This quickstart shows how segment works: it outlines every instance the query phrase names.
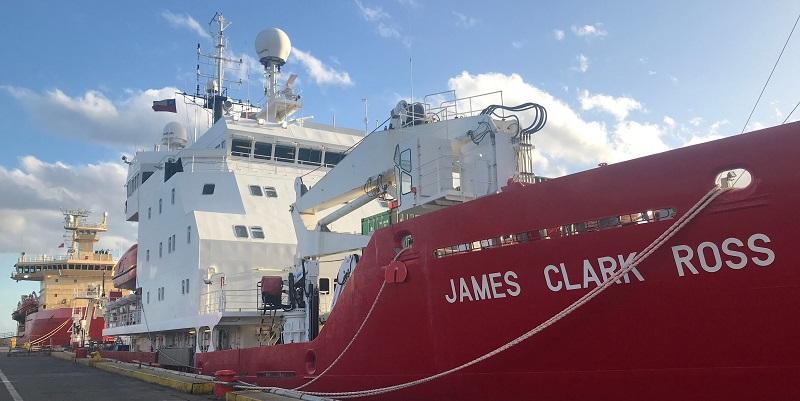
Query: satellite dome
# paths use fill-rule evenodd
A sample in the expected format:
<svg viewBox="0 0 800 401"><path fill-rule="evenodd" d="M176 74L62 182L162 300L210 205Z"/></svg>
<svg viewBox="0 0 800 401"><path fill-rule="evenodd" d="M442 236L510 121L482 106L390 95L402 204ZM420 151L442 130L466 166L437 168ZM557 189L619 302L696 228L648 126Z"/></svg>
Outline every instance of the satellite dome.
<svg viewBox="0 0 800 401"><path fill-rule="evenodd" d="M162 144L171 148L184 148L188 140L186 129L179 123L174 121L166 124L163 131Z"/></svg>
<svg viewBox="0 0 800 401"><path fill-rule="evenodd" d="M274 63L280 66L286 62L291 50L291 43L287 34L283 31L277 28L269 28L260 32L257 36L255 42L255 49L261 64Z"/></svg>

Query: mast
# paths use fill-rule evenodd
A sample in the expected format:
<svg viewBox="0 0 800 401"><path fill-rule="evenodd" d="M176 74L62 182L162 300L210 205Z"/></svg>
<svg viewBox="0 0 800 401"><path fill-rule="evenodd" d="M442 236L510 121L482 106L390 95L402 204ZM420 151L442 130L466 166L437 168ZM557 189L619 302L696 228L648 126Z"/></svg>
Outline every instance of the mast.
<svg viewBox="0 0 800 401"><path fill-rule="evenodd" d="M206 105L213 110L213 121L215 122L221 118L223 114L223 105L227 98L225 93L224 82L225 63L232 63L241 65L243 62L241 59L235 60L225 57L226 41L225 34L225 30L230 27L232 23L227 21L222 13L216 12L209 23L209 26L216 23L214 39L216 51L211 54L202 54L198 43L198 55L213 60L214 70L211 75L204 74L200 72L200 65L198 59L197 72L198 79L201 77L210 78L206 85ZM234 82L241 84L241 80Z"/></svg>
<svg viewBox="0 0 800 401"><path fill-rule="evenodd" d="M219 25L217 37L217 42L216 46L217 50L217 56L215 57L216 69L216 79L218 86L211 89L216 89L214 95L220 95L221 93L224 76L224 63L223 65L225 45L224 30L231 24L225 25L225 16L218 12L213 19L212 17L212 22L216 19Z"/></svg>

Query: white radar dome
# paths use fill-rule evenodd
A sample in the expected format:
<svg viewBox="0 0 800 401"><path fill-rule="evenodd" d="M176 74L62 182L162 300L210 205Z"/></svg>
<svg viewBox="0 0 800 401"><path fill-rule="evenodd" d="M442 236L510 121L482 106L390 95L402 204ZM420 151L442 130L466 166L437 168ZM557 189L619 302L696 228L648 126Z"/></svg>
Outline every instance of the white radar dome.
<svg viewBox="0 0 800 401"><path fill-rule="evenodd" d="M162 144L171 148L183 148L187 144L188 138L186 129L179 123L174 121L166 124L164 128L162 139Z"/></svg>
<svg viewBox="0 0 800 401"><path fill-rule="evenodd" d="M279 65L284 64L287 60L291 50L291 43L287 34L279 28L269 28L260 32L257 36L255 42L255 49L258 55L259 60L262 64L273 63Z"/></svg>

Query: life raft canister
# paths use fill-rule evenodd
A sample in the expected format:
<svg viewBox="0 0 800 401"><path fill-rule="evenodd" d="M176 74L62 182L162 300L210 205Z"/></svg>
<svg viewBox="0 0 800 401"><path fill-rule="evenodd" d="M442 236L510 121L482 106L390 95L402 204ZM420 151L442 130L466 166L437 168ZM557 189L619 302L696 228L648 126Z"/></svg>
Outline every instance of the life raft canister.
<svg viewBox="0 0 800 401"><path fill-rule="evenodd" d="M277 306L281 305L281 299L283 284L283 279L279 276L263 276L261 280L261 286L262 300L265 305L273 306Z"/></svg>

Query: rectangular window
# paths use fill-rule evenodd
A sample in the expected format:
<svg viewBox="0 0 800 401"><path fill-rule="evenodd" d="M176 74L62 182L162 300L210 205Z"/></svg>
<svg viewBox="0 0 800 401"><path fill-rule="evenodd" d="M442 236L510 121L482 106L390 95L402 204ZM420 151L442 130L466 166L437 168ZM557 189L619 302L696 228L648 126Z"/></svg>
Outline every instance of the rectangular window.
<svg viewBox="0 0 800 401"><path fill-rule="evenodd" d="M331 167L336 165L345 157L345 153L326 151L325 154L325 165Z"/></svg>
<svg viewBox="0 0 800 401"><path fill-rule="evenodd" d="M322 293L329 293L330 291L330 279L328 278L319 278L319 291Z"/></svg>
<svg viewBox="0 0 800 401"><path fill-rule="evenodd" d="M153 172L151 171L147 171L142 173L142 183L143 183L152 176Z"/></svg>
<svg viewBox="0 0 800 401"><path fill-rule="evenodd" d="M159 242L159 257L160 259L163 255L163 243L161 242Z"/></svg>
<svg viewBox="0 0 800 401"><path fill-rule="evenodd" d="M249 157L251 152L252 142L250 139L232 138L231 153L232 156Z"/></svg>
<svg viewBox="0 0 800 401"><path fill-rule="evenodd" d="M321 164L322 160L322 151L320 150L308 148L300 148L298 151L298 161L300 164L313 165L317 166Z"/></svg>
<svg viewBox="0 0 800 401"><path fill-rule="evenodd" d="M191 243L191 226L187 226L186 239L187 244Z"/></svg>
<svg viewBox="0 0 800 401"><path fill-rule="evenodd" d="M210 195L214 194L215 188L215 184L204 184L202 191L202 195Z"/></svg>
<svg viewBox="0 0 800 401"><path fill-rule="evenodd" d="M173 253L176 249L176 236L174 233L172 236L172 247Z"/></svg>
<svg viewBox="0 0 800 401"><path fill-rule="evenodd" d="M171 253L172 251L172 238L170 237L168 237L168 253Z"/></svg>
<svg viewBox="0 0 800 401"><path fill-rule="evenodd" d="M266 196L270 198L274 198L278 197L277 191L276 191L275 187L264 187L264 192Z"/></svg>
<svg viewBox="0 0 800 401"><path fill-rule="evenodd" d="M247 229L244 225L235 225L234 228L233 226L234 230L235 237L240 238L248 238L248 234Z"/></svg>
<svg viewBox="0 0 800 401"><path fill-rule="evenodd" d="M146 293L146 303L149 304L150 302L150 293L148 290Z"/></svg>
<svg viewBox="0 0 800 401"><path fill-rule="evenodd" d="M147 213L148 219L151 219L152 212L151 207L148 207L148 209Z"/></svg>
<svg viewBox="0 0 800 401"><path fill-rule="evenodd" d="M251 195L256 196L263 196L263 193L261 187L257 185L250 185L249 187L250 193Z"/></svg>
<svg viewBox="0 0 800 401"><path fill-rule="evenodd" d="M149 249L147 250L146 251L146 262L149 262L150 258L150 253Z"/></svg>
<svg viewBox="0 0 800 401"><path fill-rule="evenodd" d="M175 188L172 188L171 191L171 204L175 205Z"/></svg>
<svg viewBox="0 0 800 401"><path fill-rule="evenodd" d="M189 291L189 280L188 278L184 281L186 281L186 292L188 295Z"/></svg>
<svg viewBox="0 0 800 401"><path fill-rule="evenodd" d="M161 214L162 212L162 199L159 199L158 204L158 213Z"/></svg>
<svg viewBox="0 0 800 401"><path fill-rule="evenodd" d="M181 294L185 294L185 280L181 280Z"/></svg>
<svg viewBox="0 0 800 401"><path fill-rule="evenodd" d="M296 148L294 146L286 145L280 145L276 144L275 149L275 160L279 161L288 162L295 162L295 152Z"/></svg>
<svg viewBox="0 0 800 401"><path fill-rule="evenodd" d="M250 226L250 231L252 238L257 239L264 239L265 237L262 227L258 226L252 226L251 228Z"/></svg>
<svg viewBox="0 0 800 401"><path fill-rule="evenodd" d="M267 160L271 159L272 153L272 143L256 142L254 148L254 158L260 159Z"/></svg>

